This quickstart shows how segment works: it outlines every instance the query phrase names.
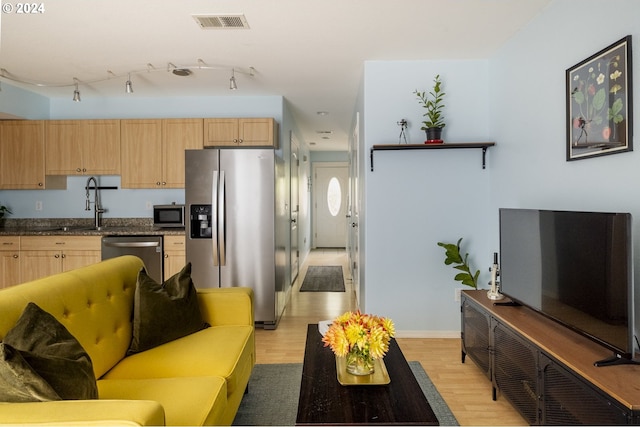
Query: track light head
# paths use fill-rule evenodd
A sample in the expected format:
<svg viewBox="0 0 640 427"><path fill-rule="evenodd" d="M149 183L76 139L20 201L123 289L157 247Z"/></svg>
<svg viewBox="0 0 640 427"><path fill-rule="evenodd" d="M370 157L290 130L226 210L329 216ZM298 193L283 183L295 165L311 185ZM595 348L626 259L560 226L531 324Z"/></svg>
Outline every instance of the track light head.
<svg viewBox="0 0 640 427"><path fill-rule="evenodd" d="M232 69L232 75L230 79L230 90L237 90L237 85L235 77L235 70Z"/></svg>
<svg viewBox="0 0 640 427"><path fill-rule="evenodd" d="M132 87L132 83L130 77L130 73L128 76L128 79L125 84L125 90L127 94L130 94L134 92Z"/></svg>
<svg viewBox="0 0 640 427"><path fill-rule="evenodd" d="M81 102L81 98L79 89L78 88L78 79L76 78L74 78L75 85L75 89L73 95L73 101L76 102Z"/></svg>

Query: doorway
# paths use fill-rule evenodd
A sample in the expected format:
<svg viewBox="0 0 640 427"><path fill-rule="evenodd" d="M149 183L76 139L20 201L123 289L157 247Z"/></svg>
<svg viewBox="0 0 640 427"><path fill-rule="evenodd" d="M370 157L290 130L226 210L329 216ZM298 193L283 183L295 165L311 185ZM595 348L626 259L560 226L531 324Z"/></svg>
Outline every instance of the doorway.
<svg viewBox="0 0 640 427"><path fill-rule="evenodd" d="M313 168L314 185L313 190L313 201L314 248L345 248L347 241L347 220L348 164L344 162L314 163Z"/></svg>

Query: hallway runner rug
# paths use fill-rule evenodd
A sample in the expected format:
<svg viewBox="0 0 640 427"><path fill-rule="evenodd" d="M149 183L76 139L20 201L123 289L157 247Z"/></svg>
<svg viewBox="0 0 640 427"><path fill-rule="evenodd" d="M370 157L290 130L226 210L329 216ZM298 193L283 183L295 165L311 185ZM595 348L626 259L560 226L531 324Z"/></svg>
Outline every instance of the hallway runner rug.
<svg viewBox="0 0 640 427"><path fill-rule="evenodd" d="M302 363L298 364L259 364L255 365L249 381L248 392L243 397L233 425L258 426L294 426L296 419L302 372ZM418 361L409 361L409 365L439 422L440 426L459 426L458 422Z"/></svg>
<svg viewBox="0 0 640 427"><path fill-rule="evenodd" d="M342 267L340 266L309 266L299 292L345 292L345 288Z"/></svg>

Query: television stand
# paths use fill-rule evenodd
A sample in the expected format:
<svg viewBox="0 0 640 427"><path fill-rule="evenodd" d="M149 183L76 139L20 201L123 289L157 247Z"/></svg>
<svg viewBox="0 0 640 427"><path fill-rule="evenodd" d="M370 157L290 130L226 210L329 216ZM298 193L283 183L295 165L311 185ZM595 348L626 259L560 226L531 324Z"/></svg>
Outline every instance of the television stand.
<svg viewBox="0 0 640 427"><path fill-rule="evenodd" d="M614 354L614 355L608 358L597 361L594 364L594 366L599 367L613 366L620 365L640 365L640 362L630 359L622 357L618 354Z"/></svg>
<svg viewBox="0 0 640 427"><path fill-rule="evenodd" d="M485 290L466 290L461 293L462 361L468 355L487 376L493 385L493 398L505 397L530 425L595 425L640 424L640 397L635 379L640 377L640 367L635 364L623 364L626 360L614 361L618 366L605 370L593 365L595 360L603 360L611 355L610 350L533 310L525 306L515 307L507 305L499 305L488 299Z"/></svg>

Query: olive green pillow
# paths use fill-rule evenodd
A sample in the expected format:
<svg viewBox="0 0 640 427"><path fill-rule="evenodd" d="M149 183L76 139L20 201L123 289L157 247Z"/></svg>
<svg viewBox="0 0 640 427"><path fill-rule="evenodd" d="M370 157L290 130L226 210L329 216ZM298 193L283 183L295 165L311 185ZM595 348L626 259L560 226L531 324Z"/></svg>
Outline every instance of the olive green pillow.
<svg viewBox="0 0 640 427"><path fill-rule="evenodd" d="M20 352L9 345L4 343L0 343L0 402L35 402L42 401L61 400L60 396L56 393L50 385L25 361Z"/></svg>
<svg viewBox="0 0 640 427"><path fill-rule="evenodd" d="M149 276L144 268L139 272L134 296L133 335L128 354L144 351L198 331L208 326L203 320L199 307L196 289L191 279L191 263L188 263L182 270L161 284L157 282Z"/></svg>
<svg viewBox="0 0 640 427"><path fill-rule="evenodd" d="M91 359L81 345L69 331L53 316L43 310L34 303L30 302L12 329L8 331L4 339L4 344L12 347L18 351L26 363L55 390L61 399L73 399L77 400L94 399L98 397L97 386Z"/></svg>

